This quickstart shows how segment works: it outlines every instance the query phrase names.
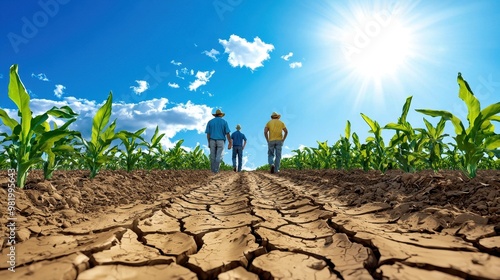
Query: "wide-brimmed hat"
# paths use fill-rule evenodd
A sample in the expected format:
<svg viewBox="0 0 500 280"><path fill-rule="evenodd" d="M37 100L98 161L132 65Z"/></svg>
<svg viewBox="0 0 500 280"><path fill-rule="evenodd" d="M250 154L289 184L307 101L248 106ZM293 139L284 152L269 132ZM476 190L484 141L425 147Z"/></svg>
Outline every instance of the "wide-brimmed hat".
<svg viewBox="0 0 500 280"><path fill-rule="evenodd" d="M226 113L224 113L219 109L217 109L215 113L211 115L216 116L221 116L221 117L226 115L224 114Z"/></svg>
<svg viewBox="0 0 500 280"><path fill-rule="evenodd" d="M271 118L276 119L281 117L281 115L275 112L274 111L271 115Z"/></svg>
<svg viewBox="0 0 500 280"><path fill-rule="evenodd" d="M240 130L241 128L241 127L238 123L236 126L236 130Z"/></svg>

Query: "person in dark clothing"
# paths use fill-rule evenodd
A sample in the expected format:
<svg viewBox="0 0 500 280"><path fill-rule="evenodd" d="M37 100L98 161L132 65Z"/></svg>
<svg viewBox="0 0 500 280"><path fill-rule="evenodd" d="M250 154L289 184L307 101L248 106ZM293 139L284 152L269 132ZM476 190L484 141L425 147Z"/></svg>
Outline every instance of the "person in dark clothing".
<svg viewBox="0 0 500 280"><path fill-rule="evenodd" d="M232 133L231 137L233 145L231 146L233 147L232 156L233 170L236 171L241 172L242 168L242 157L243 151L247 142L247 139L243 133L241 133L241 126L238 124L236 127L236 131ZM236 163L236 157L238 161L238 166Z"/></svg>

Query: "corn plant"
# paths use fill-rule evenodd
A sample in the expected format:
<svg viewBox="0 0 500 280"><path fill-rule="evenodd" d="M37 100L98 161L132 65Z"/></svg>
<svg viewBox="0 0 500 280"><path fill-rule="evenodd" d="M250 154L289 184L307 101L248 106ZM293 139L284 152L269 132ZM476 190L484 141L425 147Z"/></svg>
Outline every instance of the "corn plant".
<svg viewBox="0 0 500 280"><path fill-rule="evenodd" d="M314 155L313 156L315 159L319 164L319 168L326 169L333 168L335 165L334 153L335 147L333 146L328 146L328 145L327 141L321 142L317 141L318 145L318 148L314 148L313 151Z"/></svg>
<svg viewBox="0 0 500 280"><path fill-rule="evenodd" d="M361 114L362 117L369 126L370 128L369 132L374 134L371 136L367 137L365 146L361 148L364 149L364 153L366 153L366 157L371 159L371 167L377 170L384 172L389 168L388 160L390 151L385 145L381 134L382 130L378 122L374 121L367 116L362 113ZM373 151L370 150L373 149Z"/></svg>
<svg viewBox="0 0 500 280"><path fill-rule="evenodd" d="M410 123L406 120L409 110L411 104L412 96L409 96L406 100L403 106L401 115L398 119L398 123L390 123L383 127L387 129L395 130L396 132L389 142L389 146L393 151L392 155L398 164L399 168L407 172L413 172L417 170L419 162L426 156L422 153L424 139L426 134L422 133L423 132L417 133L420 129L414 129Z"/></svg>
<svg viewBox="0 0 500 280"><path fill-rule="evenodd" d="M306 156L307 156L305 151L300 149L292 150L295 154L295 155L289 159L283 159L281 165L283 168L287 168L288 164L289 161L290 163L290 167L293 166L293 168L300 170L307 168L306 160Z"/></svg>
<svg viewBox="0 0 500 280"><path fill-rule="evenodd" d="M113 155L117 150L116 146L110 149L110 146L113 140L117 138L114 131L116 126L116 120L109 124L112 108L112 94L111 91L106 101L101 108L99 108L93 119L91 136L90 141L85 140L80 134L78 135L82 142L82 144L85 148L84 154L83 156L86 167L90 170L90 178L94 178L102 167L113 159Z"/></svg>
<svg viewBox="0 0 500 280"><path fill-rule="evenodd" d="M208 157L204 153L203 149L198 145L191 151L186 154L185 159L185 167L188 169L206 169L210 168L210 161Z"/></svg>
<svg viewBox="0 0 500 280"><path fill-rule="evenodd" d="M59 139L54 142L54 147L46 151L47 156L43 163L43 173L45 179L50 179L52 176L54 171L61 166L62 163L64 163L65 159L70 159L76 157L77 155L76 151L73 145L75 137L78 133L74 131L68 131L66 137ZM70 122L69 122L60 128L64 130ZM56 130L58 125L54 124Z"/></svg>
<svg viewBox="0 0 500 280"><path fill-rule="evenodd" d="M51 154L55 142L67 136L72 133L66 129L70 124L76 120L76 114L67 106L59 108L54 107L48 111L40 115L34 117L30 108L30 98L18 74L18 65L13 65L10 69L10 80L8 88L8 96L14 102L18 109L18 114L20 122L10 117L4 110L0 109L0 117L3 123L11 129L11 134L5 138L13 143L11 152L15 155L15 165L17 172L17 187L24 188L29 171L34 166L43 162L42 156L44 153ZM62 118L69 119L64 125L59 128L51 130L48 121L49 115Z"/></svg>
<svg viewBox="0 0 500 280"><path fill-rule="evenodd" d="M353 162L353 168L361 168L365 171L368 171L370 169L371 153L371 149L366 146L368 145L364 144L361 144L359 137L356 133L352 133L353 145L353 150L352 154Z"/></svg>
<svg viewBox="0 0 500 280"><path fill-rule="evenodd" d="M345 131L345 136L339 136L341 137L334 146L335 155L336 161L336 169L345 169L347 170L351 168L352 162L352 155L350 139L350 133L351 125L349 121L347 121Z"/></svg>
<svg viewBox="0 0 500 280"><path fill-rule="evenodd" d="M449 147L443 142L445 137L449 136L448 134L444 134L446 120L442 117L435 127L428 121L424 117L423 120L427 129L418 129L424 136L422 144L428 155L423 158L426 164L426 166L436 170L442 167L442 156L445 152L445 149Z"/></svg>
<svg viewBox="0 0 500 280"><path fill-rule="evenodd" d="M150 142L145 141L144 144L146 147L147 151L148 152L143 155L144 167L147 169L159 168L159 164L157 158L161 148L161 140L165 135L164 133L160 134L159 133L159 127L157 126L153 135L151 138Z"/></svg>
<svg viewBox="0 0 500 280"><path fill-rule="evenodd" d="M0 144L3 144L3 149L2 153L0 157L0 164L2 167L1 169L9 168L14 169L18 168L17 167L15 149L14 145L9 140L11 137L6 133L0 133L0 136L2 136L2 141L0 141Z"/></svg>
<svg viewBox="0 0 500 280"><path fill-rule="evenodd" d="M125 151L120 151L123 156L125 160L126 168L127 172L132 171L141 157L142 155L142 151L139 146L143 146L145 141L141 136L141 135L147 128L142 128L133 133L126 131L121 131L116 134L116 137L120 139L125 148ZM135 142L138 138L141 142Z"/></svg>
<svg viewBox="0 0 500 280"><path fill-rule="evenodd" d="M164 149L160 147L160 154L161 162L163 169L183 169L184 159L186 152L181 146L184 141L185 140L178 140L174 147L167 150L164 150Z"/></svg>
<svg viewBox="0 0 500 280"><path fill-rule="evenodd" d="M485 153L498 153L498 147L500 147L500 135L495 133L492 121L500 121L500 102L492 104L481 110L479 101L474 95L468 84L463 78L460 72L458 74L457 80L459 87L459 98L463 100L468 110L467 118L469 126L465 128L464 124L458 117L447 111L440 110L418 109L418 112L434 117L441 117L452 122L455 129L456 136L454 137L457 147L463 153L462 165L469 177L476 177L478 163L483 158Z"/></svg>

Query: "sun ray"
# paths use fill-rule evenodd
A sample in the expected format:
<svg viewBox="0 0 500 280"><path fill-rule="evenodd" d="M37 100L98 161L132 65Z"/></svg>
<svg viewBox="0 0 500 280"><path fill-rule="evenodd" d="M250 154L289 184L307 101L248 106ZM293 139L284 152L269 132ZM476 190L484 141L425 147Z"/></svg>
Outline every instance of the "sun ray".
<svg viewBox="0 0 500 280"><path fill-rule="evenodd" d="M461 11L427 14L423 12L426 7L419 1L405 3L397 1L375 1L371 3L359 1L349 1L342 4L338 2L321 7L316 7L320 13L317 24L318 28L316 35L327 50L329 45L329 57L324 57L323 68L324 73L332 73L339 88L347 87L352 89L350 94L354 101L353 108L357 108L360 104L370 104L383 105L388 99L395 95L404 98L411 94L404 87L404 82L412 79L425 81L420 68L425 64L433 64L438 54L432 40L437 33L431 28L435 23L457 15Z"/></svg>

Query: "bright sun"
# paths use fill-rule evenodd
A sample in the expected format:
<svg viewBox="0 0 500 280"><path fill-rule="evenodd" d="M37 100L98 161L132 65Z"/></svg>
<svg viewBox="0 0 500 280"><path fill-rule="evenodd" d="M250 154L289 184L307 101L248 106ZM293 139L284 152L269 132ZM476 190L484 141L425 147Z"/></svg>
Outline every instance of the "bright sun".
<svg viewBox="0 0 500 280"><path fill-rule="evenodd" d="M393 21L382 30L373 28L373 32L365 34L365 43L359 39L358 42L364 43L358 48L353 50L354 52L348 57L348 64L356 74L368 79L379 80L388 75L394 75L406 61L410 52L410 42L409 33L399 22ZM376 35L369 38L368 35Z"/></svg>
<svg viewBox="0 0 500 280"><path fill-rule="evenodd" d="M323 22L318 30L318 35L325 39L326 45L335 46L335 51L327 54L332 59L325 59L325 69L333 69L340 85L350 87L355 99L355 106L359 103L366 103L369 98L382 104L390 95L400 94L404 80L414 76L416 69L416 61L422 59L421 48L422 39L418 33L420 26L410 12L414 9L416 4L404 2L383 3L375 1L370 3L362 1L353 1L345 5L331 5L333 11L325 8L325 16L329 15L331 21Z"/></svg>

